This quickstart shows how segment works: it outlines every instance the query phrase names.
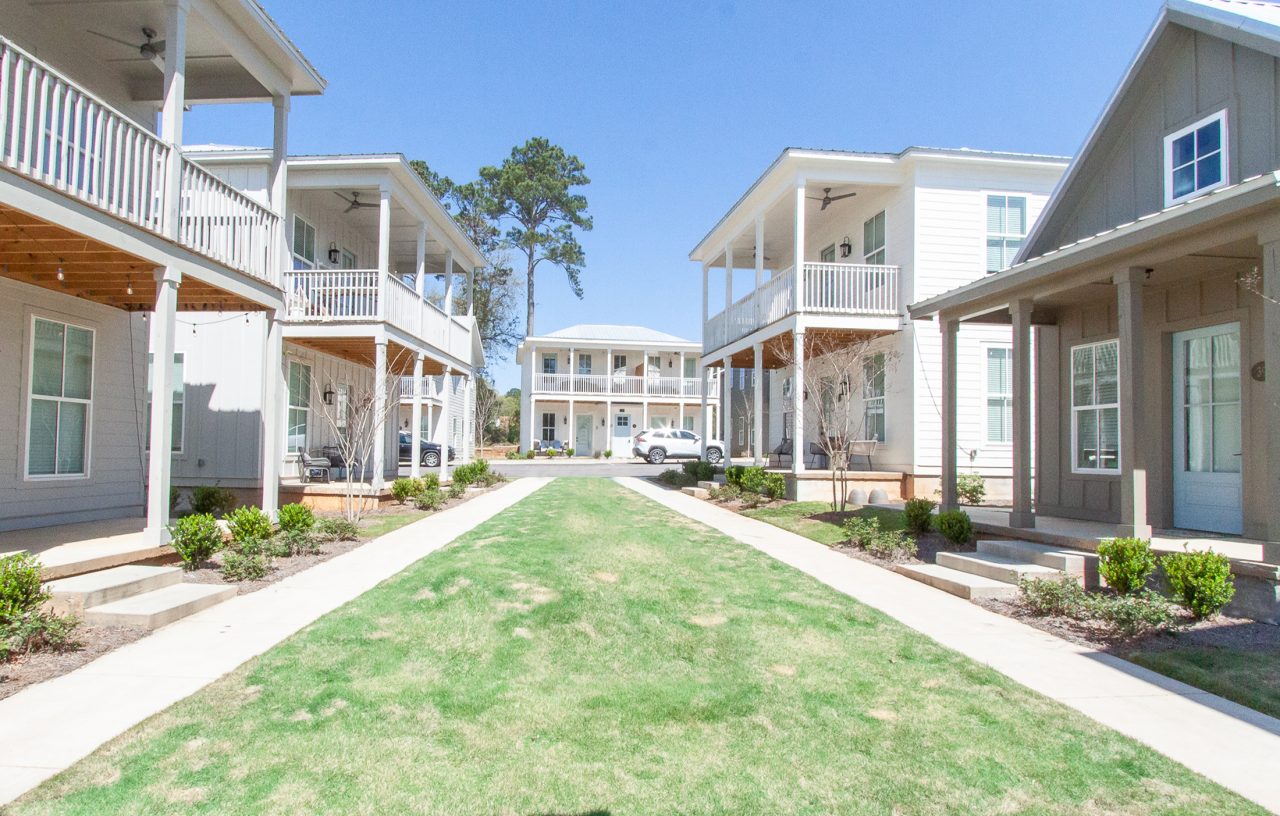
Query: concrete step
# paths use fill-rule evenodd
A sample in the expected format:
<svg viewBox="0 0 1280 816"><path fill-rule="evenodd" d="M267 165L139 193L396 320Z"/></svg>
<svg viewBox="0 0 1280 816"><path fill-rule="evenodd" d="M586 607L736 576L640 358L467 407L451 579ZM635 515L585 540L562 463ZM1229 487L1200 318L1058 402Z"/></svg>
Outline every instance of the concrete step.
<svg viewBox="0 0 1280 816"><path fill-rule="evenodd" d="M1017 587L1008 583L934 564L899 564L893 568L901 574L959 597L970 600L985 599L1012 599L1018 597L1019 591Z"/></svg>
<svg viewBox="0 0 1280 816"><path fill-rule="evenodd" d="M237 595L238 587L212 584L178 583L166 587L86 609L84 619L86 623L97 625L131 625L155 629L222 602Z"/></svg>
<svg viewBox="0 0 1280 816"><path fill-rule="evenodd" d="M182 570L178 567L131 565L125 565L46 582L45 587L52 593L51 608L56 612L81 616L87 609L180 583Z"/></svg>
<svg viewBox="0 0 1280 816"><path fill-rule="evenodd" d="M701 487L683 487L681 491L696 498L705 499L709 499L709 490Z"/></svg>
<svg viewBox="0 0 1280 816"><path fill-rule="evenodd" d="M976 545L979 552L1048 567L1076 576L1083 576L1085 572L1085 553L1056 546L1019 540L979 540Z"/></svg>
<svg viewBox="0 0 1280 816"><path fill-rule="evenodd" d="M944 551L937 553L935 560L937 565L1017 586L1020 579L1024 577L1042 577L1051 578L1059 575L1061 571L1052 568L987 553L957 553Z"/></svg>

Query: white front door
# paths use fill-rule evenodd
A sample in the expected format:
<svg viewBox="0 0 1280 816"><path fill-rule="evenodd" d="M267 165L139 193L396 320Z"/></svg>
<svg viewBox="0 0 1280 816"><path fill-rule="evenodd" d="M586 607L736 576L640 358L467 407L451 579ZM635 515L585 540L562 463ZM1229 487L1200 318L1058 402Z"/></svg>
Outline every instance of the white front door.
<svg viewBox="0 0 1280 816"><path fill-rule="evenodd" d="M632 430L631 414L626 413L618 413L613 420L611 448L615 457L630 457L632 453L632 446L631 442Z"/></svg>
<svg viewBox="0 0 1280 816"><path fill-rule="evenodd" d="M576 419L575 456L589 456L593 454L592 443L592 433L594 417L590 415L578 415Z"/></svg>
<svg viewBox="0 0 1280 816"><path fill-rule="evenodd" d="M1174 398L1173 478L1174 488L1174 525L1179 528L1237 534L1242 533L1242 498L1241 475L1242 450L1240 344L1239 324L1234 323L1173 334Z"/></svg>

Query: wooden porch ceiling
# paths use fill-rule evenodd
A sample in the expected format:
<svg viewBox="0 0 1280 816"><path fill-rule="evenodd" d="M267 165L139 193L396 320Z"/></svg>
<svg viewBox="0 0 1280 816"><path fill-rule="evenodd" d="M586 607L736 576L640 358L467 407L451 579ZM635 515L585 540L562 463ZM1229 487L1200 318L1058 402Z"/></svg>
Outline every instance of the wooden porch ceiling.
<svg viewBox="0 0 1280 816"><path fill-rule="evenodd" d="M806 360L836 346L863 341L883 333L841 329L808 329L806 333ZM774 370L788 367L793 345L793 332L786 331L769 339L763 343L763 369ZM754 351L750 347L731 355L733 368L754 368ZM719 360L709 367L720 367Z"/></svg>
<svg viewBox="0 0 1280 816"><path fill-rule="evenodd" d="M10 207L0 205L0 276L128 311L150 311L155 302L154 264L134 255ZM257 311L263 307L188 276L178 288L178 309L185 311ZM57 278L60 268L64 278Z"/></svg>
<svg viewBox="0 0 1280 816"><path fill-rule="evenodd" d="M376 349L373 337L302 337L290 336L287 342L373 369L376 358ZM390 340L387 350L387 365L388 373L395 376L412 376L416 353L409 348ZM424 377L444 374L444 365L427 357L423 365Z"/></svg>

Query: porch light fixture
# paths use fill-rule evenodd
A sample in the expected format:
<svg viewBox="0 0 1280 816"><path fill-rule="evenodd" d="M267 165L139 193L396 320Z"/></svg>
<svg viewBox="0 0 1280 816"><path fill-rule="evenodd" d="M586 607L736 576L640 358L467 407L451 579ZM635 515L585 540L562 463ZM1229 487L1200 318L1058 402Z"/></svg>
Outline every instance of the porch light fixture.
<svg viewBox="0 0 1280 816"><path fill-rule="evenodd" d="M339 250L335 242L331 242L328 251L328 259L331 264L337 264L340 256Z"/></svg>
<svg viewBox="0 0 1280 816"><path fill-rule="evenodd" d="M127 280L126 294L130 296L134 295L134 291L132 286L131 279Z"/></svg>
<svg viewBox="0 0 1280 816"><path fill-rule="evenodd" d="M607 421L604 417L601 420L601 427L605 427L607 425Z"/></svg>
<svg viewBox="0 0 1280 816"><path fill-rule="evenodd" d="M849 236L846 235L843 239L839 246L840 258L849 258L852 252L852 245Z"/></svg>
<svg viewBox="0 0 1280 816"><path fill-rule="evenodd" d="M59 266L56 273L57 280L64 281L65 277L63 267Z"/></svg>
<svg viewBox="0 0 1280 816"><path fill-rule="evenodd" d="M331 384L327 385L322 397L324 404L332 406L335 393Z"/></svg>

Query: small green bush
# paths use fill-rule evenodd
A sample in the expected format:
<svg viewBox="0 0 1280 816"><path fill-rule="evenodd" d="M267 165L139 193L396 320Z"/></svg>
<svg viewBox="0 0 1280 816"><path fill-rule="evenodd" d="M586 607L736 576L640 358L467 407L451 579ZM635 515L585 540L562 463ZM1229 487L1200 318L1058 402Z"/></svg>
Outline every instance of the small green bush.
<svg viewBox="0 0 1280 816"><path fill-rule="evenodd" d="M392 497L401 505L405 504L408 500L422 492L425 486L421 478L402 477L394 480L391 486Z"/></svg>
<svg viewBox="0 0 1280 816"><path fill-rule="evenodd" d="M1155 630L1170 629L1178 623L1178 616L1169 600L1157 592L1145 589L1132 594L1114 595L1095 593L1088 596L1086 611L1089 616L1105 623L1118 634L1129 637Z"/></svg>
<svg viewBox="0 0 1280 816"><path fill-rule="evenodd" d="M270 568L268 555L264 552L244 553L233 551L227 551L223 556L222 575L227 581L236 582L257 580L266 576Z"/></svg>
<svg viewBox="0 0 1280 816"><path fill-rule="evenodd" d="M315 526L316 520L313 511L305 505L298 503L291 503L280 507L278 515L278 523L281 531L285 533L310 533Z"/></svg>
<svg viewBox="0 0 1280 816"><path fill-rule="evenodd" d="M985 482L981 475L974 473L966 473L958 475L957 482L957 495L962 504L975 505L981 504L985 497Z"/></svg>
<svg viewBox="0 0 1280 816"><path fill-rule="evenodd" d="M743 491L737 484L725 484L709 490L709 497L713 500L723 502L727 502L739 500L743 499Z"/></svg>
<svg viewBox="0 0 1280 816"><path fill-rule="evenodd" d="M970 518L965 512L958 510L940 512L934 521L935 528L950 542L957 545L963 545L972 541L975 536L974 526Z"/></svg>
<svg viewBox="0 0 1280 816"><path fill-rule="evenodd" d="M569 457L573 457L576 451L575 448L566 448L564 452L565 456Z"/></svg>
<svg viewBox="0 0 1280 816"><path fill-rule="evenodd" d="M525 459L531 460L535 458L535 452L532 450L530 450L525 453Z"/></svg>
<svg viewBox="0 0 1280 816"><path fill-rule="evenodd" d="M276 545L272 554L279 557L304 555L318 553L320 549L320 543L317 536L310 531L294 529L295 530L283 530L273 541Z"/></svg>
<svg viewBox="0 0 1280 816"><path fill-rule="evenodd" d="M549 448L545 451L547 458L552 458L556 457L559 453L558 449L553 448Z"/></svg>
<svg viewBox="0 0 1280 816"><path fill-rule="evenodd" d="M1155 569L1156 561L1148 540L1122 537L1103 541L1098 545L1099 573L1110 588L1123 595L1137 592L1144 587L1148 578Z"/></svg>
<svg viewBox="0 0 1280 816"><path fill-rule="evenodd" d="M479 459L470 463L461 465L455 468L453 472L453 483L468 486L486 481L490 470L488 460Z"/></svg>
<svg viewBox="0 0 1280 816"><path fill-rule="evenodd" d="M741 487L746 470L745 466L736 465L738 466L730 466L725 469L726 484Z"/></svg>
<svg viewBox="0 0 1280 816"><path fill-rule="evenodd" d="M599 451L595 451L592 455L592 459L598 460L602 458L602 453Z"/></svg>
<svg viewBox="0 0 1280 816"><path fill-rule="evenodd" d="M194 514L178 520L171 526L171 544L183 562L184 570L195 570L223 546L223 534L213 516L208 514Z"/></svg>
<svg viewBox="0 0 1280 816"><path fill-rule="evenodd" d="M610 459L613 455L613 451L610 449L606 449L603 454L605 459Z"/></svg>
<svg viewBox="0 0 1280 816"><path fill-rule="evenodd" d="M16 619L38 609L51 595L41 586L41 565L36 555L24 551L0 557L0 622Z"/></svg>
<svg viewBox="0 0 1280 816"><path fill-rule="evenodd" d="M414 500L416 507L421 510L434 511L439 510L443 505L445 501L445 496L438 487L424 490L424 491L416 496Z"/></svg>
<svg viewBox="0 0 1280 816"><path fill-rule="evenodd" d="M229 490L215 486L201 486L195 488L191 493L190 505L192 513L212 515L216 518L225 516L236 506L236 496Z"/></svg>
<svg viewBox="0 0 1280 816"><path fill-rule="evenodd" d="M450 486L447 494L449 499L454 500L459 499L465 496L467 488L467 486L456 481L454 481Z"/></svg>
<svg viewBox="0 0 1280 816"><path fill-rule="evenodd" d="M1198 619L1212 617L1221 611L1234 597L1235 589L1229 560L1226 556L1209 551L1187 551L1180 553L1170 553L1159 560L1174 598Z"/></svg>
<svg viewBox="0 0 1280 816"><path fill-rule="evenodd" d="M673 469L667 469L655 477L657 481L663 484L674 487L682 487L695 485L697 481L695 477L684 471Z"/></svg>
<svg viewBox="0 0 1280 816"><path fill-rule="evenodd" d="M1042 616L1057 616L1075 618L1082 617L1088 607L1089 599L1087 592L1078 581L1065 574L1053 578L1043 577L1029 578L1023 577L1019 582L1020 597L1023 605L1035 614Z"/></svg>
<svg viewBox="0 0 1280 816"><path fill-rule="evenodd" d="M701 481L709 481L713 479L715 475L715 468L711 463L700 460L691 460L683 463L682 468L684 473L693 478L694 482Z"/></svg>
<svg viewBox="0 0 1280 816"><path fill-rule="evenodd" d="M741 487L744 491L757 494L767 499L776 499L785 496L785 479L782 474L766 472L761 466L744 467L736 476L736 485Z"/></svg>
<svg viewBox="0 0 1280 816"><path fill-rule="evenodd" d="M359 536L359 531L356 524L344 518L329 518L317 520L315 530L316 536L323 541L345 541L356 540Z"/></svg>
<svg viewBox="0 0 1280 816"><path fill-rule="evenodd" d="M913 533L918 534L926 533L932 528L932 514L937 503L927 498L913 498L905 502L904 509L905 524L908 530Z"/></svg>
<svg viewBox="0 0 1280 816"><path fill-rule="evenodd" d="M6 662L15 656L38 651L60 651L80 646L71 634L81 621L73 615L59 615L34 608L19 616L0 621L0 663Z"/></svg>
<svg viewBox="0 0 1280 816"><path fill-rule="evenodd" d="M849 543L879 558L887 560L903 560L914 556L917 551L916 541L900 531L890 531L881 529L879 519L875 517L866 518L855 515L844 523L844 531L848 536Z"/></svg>
<svg viewBox="0 0 1280 816"><path fill-rule="evenodd" d="M273 525L269 517L257 507L252 505L238 508L224 517L229 527L234 541L239 542L251 539L264 540L271 537L273 530Z"/></svg>

